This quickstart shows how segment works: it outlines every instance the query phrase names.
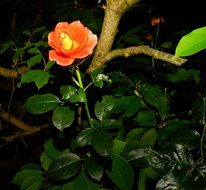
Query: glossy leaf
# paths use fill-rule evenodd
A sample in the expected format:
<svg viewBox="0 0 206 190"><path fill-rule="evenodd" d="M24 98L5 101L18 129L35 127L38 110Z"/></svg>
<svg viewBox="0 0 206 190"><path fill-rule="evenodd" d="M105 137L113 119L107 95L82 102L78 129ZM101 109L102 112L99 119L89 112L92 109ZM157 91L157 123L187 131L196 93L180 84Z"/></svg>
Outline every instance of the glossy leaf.
<svg viewBox="0 0 206 190"><path fill-rule="evenodd" d="M65 184L64 185L62 189L63 190L71 190L69 189L74 190L100 190L99 186L95 183L94 183L88 179L84 173L82 172L81 171L80 175L70 182Z"/></svg>
<svg viewBox="0 0 206 190"><path fill-rule="evenodd" d="M103 175L104 171L103 166L96 162L95 160L89 158L85 161L86 171L89 175L89 176L98 181L100 181Z"/></svg>
<svg viewBox="0 0 206 190"><path fill-rule="evenodd" d="M58 148L56 143L55 143L54 139L50 139L46 141L44 145L44 150L47 155L51 158L54 159L58 157L62 152L63 151L62 149L62 145L61 148Z"/></svg>
<svg viewBox="0 0 206 190"><path fill-rule="evenodd" d="M25 107L27 111L33 114L40 114L45 113L54 109L59 105L61 101L58 98L58 97L52 94L44 94L42 95L34 95L28 98L25 103Z"/></svg>
<svg viewBox="0 0 206 190"><path fill-rule="evenodd" d="M182 189L181 187L181 185L177 179L174 175L173 173L168 173L164 176L157 182L156 187L157 190L167 190L178 189ZM184 187L183 189L184 190Z"/></svg>
<svg viewBox="0 0 206 190"><path fill-rule="evenodd" d="M189 56L194 54L206 48L206 27L202 27L194 30L188 34L182 37L178 44L177 45L175 52L175 55L178 56Z"/></svg>
<svg viewBox="0 0 206 190"><path fill-rule="evenodd" d="M86 102L87 100L86 99L86 95L85 91L81 88L75 93L77 94L72 95L69 99L71 103L82 102Z"/></svg>
<svg viewBox="0 0 206 190"><path fill-rule="evenodd" d="M59 156L51 163L49 167L48 172L49 177L55 180L63 180L68 179L74 176L80 170L81 164L81 158L75 154L67 152L64 152Z"/></svg>
<svg viewBox="0 0 206 190"><path fill-rule="evenodd" d="M58 130L62 131L66 128L70 126L73 122L74 118L74 111L72 110L68 107L62 106L58 106L54 111L52 117L52 121L54 125Z"/></svg>
<svg viewBox="0 0 206 190"><path fill-rule="evenodd" d="M178 125L174 127L169 127L169 126L165 129L164 133L162 136L160 141L158 142L163 146L165 146L172 143L175 144L179 144L184 146L191 150L199 147L200 138L200 134L196 131L192 129L185 128L185 127L180 125L179 127Z"/></svg>
<svg viewBox="0 0 206 190"><path fill-rule="evenodd" d="M186 167L191 167L194 161L193 162L193 157L191 153L188 149L181 145L170 145L166 147L165 146L165 151L161 152L162 153L152 150L153 149L149 148L149 153L148 157L149 165L159 172L162 172L167 169L172 171L172 170L176 169L180 170Z"/></svg>
<svg viewBox="0 0 206 190"><path fill-rule="evenodd" d="M92 137L92 143L93 147L97 153L101 155L102 156L109 156L107 155L111 154L112 150L113 140L111 134L102 130L95 130L95 132Z"/></svg>
<svg viewBox="0 0 206 190"><path fill-rule="evenodd" d="M101 121L107 118L108 118L109 114L110 116L110 111L113 109L114 105L114 98L111 96L104 96L101 102L99 100L95 105L94 111L97 118Z"/></svg>
<svg viewBox="0 0 206 190"><path fill-rule="evenodd" d="M77 146L83 147L84 146L89 145L91 144L91 140L93 135L95 131L94 130L96 129L92 128L87 128L85 129L79 133L76 139Z"/></svg>
<svg viewBox="0 0 206 190"><path fill-rule="evenodd" d="M64 85L66 86L61 86L60 88L60 92L64 100L67 100L73 95L77 92L77 89L74 87L70 85Z"/></svg>
<svg viewBox="0 0 206 190"><path fill-rule="evenodd" d="M20 190L39 190L41 189L43 184L44 178L40 176L27 176L24 180L21 185Z"/></svg>
<svg viewBox="0 0 206 190"><path fill-rule="evenodd" d="M130 150L132 151L128 152L127 157L126 157L128 161L135 165L135 166L140 167L144 167L148 166L148 148L137 148L139 149Z"/></svg>
<svg viewBox="0 0 206 190"><path fill-rule="evenodd" d="M134 177L133 170L131 166L128 162L127 160L126 160L122 157L117 155L113 155L112 167L112 171L108 171L107 169L107 173L109 177L117 187L121 190L132 190L133 185L134 181Z"/></svg>
<svg viewBox="0 0 206 190"><path fill-rule="evenodd" d="M157 108L159 108L159 99L163 97L167 98L165 96L165 92L157 85L143 84L141 87L141 94L144 98L144 99L147 103L156 107Z"/></svg>

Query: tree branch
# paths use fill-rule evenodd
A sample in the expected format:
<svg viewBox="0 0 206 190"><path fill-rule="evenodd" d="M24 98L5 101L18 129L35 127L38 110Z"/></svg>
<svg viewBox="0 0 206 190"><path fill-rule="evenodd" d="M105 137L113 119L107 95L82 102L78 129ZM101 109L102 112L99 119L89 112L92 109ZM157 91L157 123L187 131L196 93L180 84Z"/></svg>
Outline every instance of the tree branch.
<svg viewBox="0 0 206 190"><path fill-rule="evenodd" d="M94 57L93 58L91 65L89 67L88 72L94 70L99 67L98 64L98 62L96 60L105 55L111 50L113 43L115 37L118 30L118 28L119 22L122 16L129 8L133 6L141 0L107 0L106 2L106 6L102 8L106 9L105 10L105 14L104 17L103 24L100 37L99 38Z"/></svg>
<svg viewBox="0 0 206 190"><path fill-rule="evenodd" d="M17 78L19 74L22 74L28 71L28 68L26 67L20 67L17 71L13 69L8 69L0 66L0 75L7 78Z"/></svg>
<svg viewBox="0 0 206 190"><path fill-rule="evenodd" d="M108 53L103 57L98 57L100 58L96 59L96 65L99 69L99 67L103 67L106 63L106 62L110 61L115 58L120 57L128 57L130 56L144 54L166 62L173 64L177 66L180 66L186 62L187 60L162 51L157 50L149 47L150 46L133 46L135 47L130 47L123 49L117 49L113 50ZM90 72L94 71L92 70L88 71ZM97 68L93 68L94 70ZM92 69L91 67L90 69Z"/></svg>
<svg viewBox="0 0 206 190"><path fill-rule="evenodd" d="M41 131L49 127L49 126L50 125L46 124L44 125L33 127L33 129L29 131L26 131L21 133L13 134L15 135L4 137L6 136L0 137L0 138L5 141L7 142L11 142L19 138L26 137L24 136L32 135Z"/></svg>
<svg viewBox="0 0 206 190"><path fill-rule="evenodd" d="M5 120L9 122L16 127L26 132L31 131L35 128L33 127L29 125L28 125L20 120L14 116L10 114L2 109L0 109L0 117Z"/></svg>

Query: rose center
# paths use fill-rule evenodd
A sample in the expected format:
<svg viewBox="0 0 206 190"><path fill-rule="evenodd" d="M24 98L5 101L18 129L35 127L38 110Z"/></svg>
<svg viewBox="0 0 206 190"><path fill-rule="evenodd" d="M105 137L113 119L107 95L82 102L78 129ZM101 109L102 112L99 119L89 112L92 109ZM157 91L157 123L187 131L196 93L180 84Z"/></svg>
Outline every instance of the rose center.
<svg viewBox="0 0 206 190"><path fill-rule="evenodd" d="M67 33L63 32L62 31L59 35L60 40L61 44L62 47L66 50L70 50L72 47L74 43L74 42Z"/></svg>

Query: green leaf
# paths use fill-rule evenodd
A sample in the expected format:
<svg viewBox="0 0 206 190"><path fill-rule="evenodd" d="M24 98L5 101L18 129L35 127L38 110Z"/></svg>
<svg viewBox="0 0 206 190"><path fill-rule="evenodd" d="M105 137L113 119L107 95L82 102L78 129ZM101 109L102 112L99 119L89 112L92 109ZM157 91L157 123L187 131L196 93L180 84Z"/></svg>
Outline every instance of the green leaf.
<svg viewBox="0 0 206 190"><path fill-rule="evenodd" d="M139 149L131 150L127 155L127 160L133 164L138 167L144 167L148 166L148 148L137 148Z"/></svg>
<svg viewBox="0 0 206 190"><path fill-rule="evenodd" d="M4 43L0 46L0 54L3 54L4 53L12 47L13 43L14 42L9 41Z"/></svg>
<svg viewBox="0 0 206 190"><path fill-rule="evenodd" d="M108 118L109 115L111 110L113 109L114 105L114 98L111 96L103 96L102 101L100 102L98 101L95 105L94 111L97 118L101 121L107 118Z"/></svg>
<svg viewBox="0 0 206 190"><path fill-rule="evenodd" d="M27 176L24 180L22 184L21 183L21 187L20 190L40 190L42 187L42 183L43 185L44 178L40 176Z"/></svg>
<svg viewBox="0 0 206 190"><path fill-rule="evenodd" d="M110 119L106 119L102 121L99 126L96 126L104 130L109 130L121 127L122 125L122 120Z"/></svg>
<svg viewBox="0 0 206 190"><path fill-rule="evenodd" d="M29 71L25 73L21 76L21 82L22 84L25 83L35 82L35 84L37 87L39 89L48 83L49 79L49 72L48 72L41 70L33 70Z"/></svg>
<svg viewBox="0 0 206 190"><path fill-rule="evenodd" d="M152 111L146 111L142 110L144 111L140 111L134 119L135 122L136 120L137 124L139 124L140 126L147 127L151 127L155 126L156 118L156 113Z"/></svg>
<svg viewBox="0 0 206 190"><path fill-rule="evenodd" d="M161 99L160 97L158 109L159 113L160 116L163 121L165 120L169 111L169 107L167 102L168 102L166 97L162 97Z"/></svg>
<svg viewBox="0 0 206 190"><path fill-rule="evenodd" d="M70 100L71 103L82 102L86 102L87 101L86 96L86 95L85 91L81 88L77 91L77 93L71 96L69 100Z"/></svg>
<svg viewBox="0 0 206 190"><path fill-rule="evenodd" d="M61 101L58 98L58 97L52 94L45 94L41 95L36 95L32 96L26 100L25 105L26 110L31 113L34 114L40 114L45 113L54 109L59 105Z"/></svg>
<svg viewBox="0 0 206 190"><path fill-rule="evenodd" d="M150 129L144 133L142 137L141 138L141 144L145 147L151 146L150 147L154 146L155 142L156 142L156 138L157 134L156 133L156 129L154 128L152 128Z"/></svg>
<svg viewBox="0 0 206 190"><path fill-rule="evenodd" d="M94 160L90 158L89 158L85 161L86 171L89 175L90 176L94 179L98 181L100 181L103 175L104 170L102 166Z"/></svg>
<svg viewBox="0 0 206 190"><path fill-rule="evenodd" d="M54 159L58 157L62 152L63 151L62 149L58 149L56 144L53 138L48 140L47 140L44 145L44 150L47 155L51 158Z"/></svg>
<svg viewBox="0 0 206 190"><path fill-rule="evenodd" d="M166 128L165 129L163 136L162 134L160 141L159 139L159 144L161 144L163 146L173 143L174 144L179 144L184 146L191 150L199 147L200 138L200 134L196 131L192 129L188 129L180 125L181 126L174 126L176 127L169 126Z"/></svg>
<svg viewBox="0 0 206 190"><path fill-rule="evenodd" d="M81 172L79 176L72 181L68 183L64 184L63 189L61 190L100 190L100 189L97 184L94 183L89 180L83 172Z"/></svg>
<svg viewBox="0 0 206 190"><path fill-rule="evenodd" d="M190 76L191 78L191 70L186 70L181 68L177 70L177 72L170 74L167 75L167 80L173 82L177 83L178 82L187 80Z"/></svg>
<svg viewBox="0 0 206 190"><path fill-rule="evenodd" d="M42 152L41 157L40 155L40 160L42 168L46 171L48 171L49 165L51 164L52 160L45 152Z"/></svg>
<svg viewBox="0 0 206 190"><path fill-rule="evenodd" d="M134 128L136 129L131 129L133 130L129 131L126 137L126 142L133 144L137 141L139 141L141 137L147 130L146 128Z"/></svg>
<svg viewBox="0 0 206 190"><path fill-rule="evenodd" d="M117 155L113 155L112 167L112 171L108 171L107 169L107 173L109 177L118 188L122 190L132 190L133 185L134 181L134 177L133 170L130 164L122 157Z"/></svg>
<svg viewBox="0 0 206 190"><path fill-rule="evenodd" d="M52 117L52 121L55 127L61 131L66 128L70 126L73 122L74 118L74 111L69 108L70 107L58 106L54 111Z"/></svg>
<svg viewBox="0 0 206 190"><path fill-rule="evenodd" d="M53 185L49 187L48 190L62 190L63 189L63 185Z"/></svg>
<svg viewBox="0 0 206 190"><path fill-rule="evenodd" d="M156 179L158 176L153 170L151 167L146 167L148 168L141 168L139 174L138 189L139 190L143 190L147 189L148 185L149 184L151 179Z"/></svg>
<svg viewBox="0 0 206 190"><path fill-rule="evenodd" d="M29 67L35 66L35 65L40 63L41 62L43 57L41 53L37 54L32 57L28 60L27 61L28 68Z"/></svg>
<svg viewBox="0 0 206 190"><path fill-rule="evenodd" d="M55 63L55 61L52 61L48 60L45 67L45 70L49 70Z"/></svg>
<svg viewBox="0 0 206 190"><path fill-rule="evenodd" d="M112 151L113 140L111 134L102 130L95 130L93 135L92 138L92 143L93 147L97 153L101 155L102 156L108 156Z"/></svg>
<svg viewBox="0 0 206 190"><path fill-rule="evenodd" d="M206 97L204 96L202 96L198 98L193 102L192 109L192 115L196 123L198 123L204 125L206 122Z"/></svg>
<svg viewBox="0 0 206 190"><path fill-rule="evenodd" d="M23 55L24 51L24 48L18 48L14 54L12 59L13 61L13 63L17 63L19 58Z"/></svg>
<svg viewBox="0 0 206 190"><path fill-rule="evenodd" d="M67 100L72 96L76 94L77 90L76 88L70 85L64 85L66 86L61 86L60 88L60 92L64 100Z"/></svg>
<svg viewBox="0 0 206 190"><path fill-rule="evenodd" d="M28 53L33 54L37 54L41 53L39 49L35 48L31 48L27 50Z"/></svg>
<svg viewBox="0 0 206 190"><path fill-rule="evenodd" d="M151 105L156 106L154 107L159 108L159 99L163 97L165 97L165 92L160 88L161 87L157 85L143 84L140 89L141 93L141 94L146 102Z"/></svg>
<svg viewBox="0 0 206 190"><path fill-rule="evenodd" d="M17 185L21 185L25 179L26 177L31 176L41 176L43 173L43 171L36 169L23 169L19 171L18 171L15 175L11 183L13 183Z"/></svg>
<svg viewBox="0 0 206 190"><path fill-rule="evenodd" d="M189 56L194 54L206 48L206 27L203 27L196 29L191 32L188 34L182 37L178 44L177 45L175 52L175 55L178 56Z"/></svg>
<svg viewBox="0 0 206 190"><path fill-rule="evenodd" d="M191 168L194 162L192 153L185 147L182 145L177 145L179 144L175 145L170 145L166 147L165 147L163 152L157 152L149 148L149 153L148 157L149 165L153 167L156 171L161 172L165 171L165 170L169 171L169 170L173 171L174 170L181 170L186 167L186 169L187 169Z"/></svg>
<svg viewBox="0 0 206 190"><path fill-rule="evenodd" d="M116 138L115 140L114 138L113 144L113 148L112 153L118 155L122 153L126 145L126 142L119 140Z"/></svg>
<svg viewBox="0 0 206 190"><path fill-rule="evenodd" d="M92 136L94 135L95 131L95 129L93 128L87 128L85 129L79 133L76 139L77 146L84 147L82 146L90 145L91 143Z"/></svg>
<svg viewBox="0 0 206 190"><path fill-rule="evenodd" d="M67 152L64 152L59 156L51 163L49 167L48 172L49 177L55 180L63 180L68 179L72 177L79 172L81 165L81 158L75 154Z"/></svg>

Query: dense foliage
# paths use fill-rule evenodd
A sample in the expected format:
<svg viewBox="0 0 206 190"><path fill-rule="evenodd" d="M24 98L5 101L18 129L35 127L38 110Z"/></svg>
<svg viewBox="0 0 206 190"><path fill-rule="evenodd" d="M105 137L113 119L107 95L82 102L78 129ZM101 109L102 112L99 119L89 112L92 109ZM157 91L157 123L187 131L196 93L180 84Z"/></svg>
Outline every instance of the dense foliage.
<svg viewBox="0 0 206 190"><path fill-rule="evenodd" d="M56 25L55 20L70 22L79 20L99 37L103 19L103 11L100 4L87 4L82 1L71 1L67 3L63 2L56 10L50 26L32 26L19 32L18 38L6 41L1 45L0 51L3 58L12 64L5 68L24 69L15 79L13 93L21 94L23 105L21 110L24 115L20 121L30 124L21 128L22 124L18 125L9 120L17 129L10 130L11 125L2 128L1 140L8 144L14 142L21 141L30 148L30 143L37 139L42 146L38 160L28 161L19 167L12 178L11 182L23 190L36 190L40 189L55 190L118 190L146 190L150 189L165 190L181 189L185 190L194 189L201 190L206 188L206 164L205 160L206 142L206 102L205 89L204 50L206 46L206 28L201 26L195 30L192 26L180 32L170 33L170 37L164 34L164 24L166 20L160 17L157 23L153 24L144 20L137 25L131 25L123 19L113 45L113 49L141 45L148 45L154 48L182 57L186 57L188 61L181 67L144 55L132 56L127 58L119 57L108 62L106 67L97 69L91 73L86 72L92 60L92 55L83 59L76 59L74 63L67 67L63 67L48 59L48 34ZM9 101L8 105L2 103L1 113L9 107L9 113L14 114ZM145 4L127 11L128 18L140 9Z"/></svg>

